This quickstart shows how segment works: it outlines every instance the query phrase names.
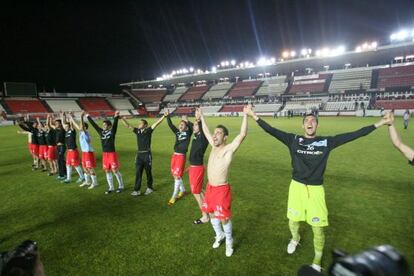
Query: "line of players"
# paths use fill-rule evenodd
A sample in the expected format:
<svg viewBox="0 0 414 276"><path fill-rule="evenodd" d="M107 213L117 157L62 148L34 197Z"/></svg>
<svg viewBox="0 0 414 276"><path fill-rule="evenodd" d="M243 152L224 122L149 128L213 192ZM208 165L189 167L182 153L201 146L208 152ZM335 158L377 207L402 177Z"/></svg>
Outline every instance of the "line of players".
<svg viewBox="0 0 414 276"><path fill-rule="evenodd" d="M233 252L233 244L231 214L231 188L227 180L228 172L233 156L247 135L247 116L253 118L262 129L280 141L288 147L292 160L292 178L289 190L287 216L289 220L288 224L292 237L287 247L287 251L290 255L295 252L300 240L299 229L299 222L304 221L311 225L314 235L314 248L315 254L311 267L320 272L325 238L323 228L328 226L328 212L325 201L325 195L323 185L323 177L330 151L344 144L369 134L379 127L388 124L391 139L394 145L414 164L414 150L402 143L393 125L394 119L392 113L388 113L376 124L365 127L353 132L323 137L315 135L319 124L318 118L313 114L306 114L303 119L304 136L284 132L271 126L257 116L250 105L245 107L243 111L244 115L240 132L231 143L227 143L229 132L225 126L219 124L211 134L200 108L195 110L196 120L194 124L184 117L176 128L171 120L170 115L167 111L157 122L150 126L143 118L135 129L123 117L122 120L125 126L133 130L137 137L136 178L133 196L141 195L140 191L143 171L147 173L147 195L153 191L151 139L154 130L166 117L169 126L175 137L174 152L171 158L171 173L174 179L173 193L168 205L174 205L176 201L185 195L185 190L182 179L185 169L186 156L192 135L194 134L189 156L190 166L188 170L191 189L202 213L201 219L194 220L194 224L203 224L210 221L216 235L212 248L218 248L225 239L226 242L226 256L231 256ZM113 127L109 121L104 121L103 128L99 128L88 115L88 120L100 134L104 153L103 167L107 173L111 170L116 176L119 166L114 148L116 130L119 112L115 112ZM204 195L202 191L205 170L203 162L205 152L209 144L213 147L208 160L207 169L208 181ZM66 132L75 125L72 117L70 117L71 125L65 126ZM82 113L80 129L87 130L84 122ZM118 192L123 190L122 178L120 178ZM109 188L108 192L114 189L108 179Z"/></svg>

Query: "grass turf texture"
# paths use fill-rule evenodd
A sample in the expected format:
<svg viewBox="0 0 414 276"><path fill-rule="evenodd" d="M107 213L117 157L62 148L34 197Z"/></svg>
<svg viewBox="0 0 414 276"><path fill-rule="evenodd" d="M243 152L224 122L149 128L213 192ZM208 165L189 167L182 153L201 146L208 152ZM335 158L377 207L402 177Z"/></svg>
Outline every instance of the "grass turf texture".
<svg viewBox="0 0 414 276"><path fill-rule="evenodd" d="M99 186L94 190L81 189L75 184L63 184L41 172L32 172L25 136L16 134L17 127L0 127L1 146L0 151L0 251L12 249L23 240L32 239L38 242L47 275L127 275L150 274L259 274L294 275L301 265L311 263L313 256L313 235L310 227L302 222L300 232L303 239L296 253L290 256L285 251L290 237L286 216L287 193L291 175L290 158L286 147L260 129L254 121L249 118L249 133L234 158L229 178L233 191L233 220L235 252L231 258L225 258L223 246L216 250L211 248L214 234L210 224L198 226L192 225L192 221L200 216L195 200L189 195L171 207L166 206L172 192L173 182L169 172L169 163L175 138L164 121L155 132L152 141L155 194L135 198L130 195L135 178L134 165L136 138L132 132L120 125L117 137L116 146L120 159L122 172L127 191L121 194L104 195L107 185L101 166L101 147L96 133L92 128L93 144L97 153ZM379 244L391 244L401 251L409 261L410 266L414 267L414 239L413 168L391 145L387 128L383 127L368 136L332 151L325 177L325 185L330 224L326 231L325 255L323 266L326 270L332 261L330 251L335 248L341 248L354 253ZM330 135L345 132L376 122L377 118L321 118L318 135ZM267 119L271 124L289 132L302 133L300 118L284 119ZM207 118L210 128L222 122L230 129L230 141L239 131L242 118ZM414 125L402 131L402 123L399 119L396 123L404 141L414 147ZM188 190L188 175L183 179ZM144 178L143 191L146 183Z"/></svg>

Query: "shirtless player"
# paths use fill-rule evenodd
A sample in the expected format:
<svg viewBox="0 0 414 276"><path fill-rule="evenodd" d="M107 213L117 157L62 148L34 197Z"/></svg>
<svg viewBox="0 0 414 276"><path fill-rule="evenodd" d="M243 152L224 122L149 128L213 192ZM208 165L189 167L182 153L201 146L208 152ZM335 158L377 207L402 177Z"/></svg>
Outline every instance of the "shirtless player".
<svg viewBox="0 0 414 276"><path fill-rule="evenodd" d="M216 234L213 248L218 248L223 240L226 239L226 257L232 256L233 252L232 224L231 219L231 189L227 180L229 167L231 163L234 154L246 136L247 134L247 107L243 109L244 115L240 132L229 145L226 143L228 138L228 131L226 127L222 125L218 125L215 129L213 134L210 133L204 117L200 108L196 111L200 116L203 132L212 148L209 158L207 168L208 182L202 207L202 211L210 214L211 223Z"/></svg>

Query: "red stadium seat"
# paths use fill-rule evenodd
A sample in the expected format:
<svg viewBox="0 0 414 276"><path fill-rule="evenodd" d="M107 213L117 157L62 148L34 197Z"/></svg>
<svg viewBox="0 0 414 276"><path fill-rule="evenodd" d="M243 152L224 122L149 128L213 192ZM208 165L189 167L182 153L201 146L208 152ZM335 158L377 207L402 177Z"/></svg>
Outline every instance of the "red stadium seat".
<svg viewBox="0 0 414 276"><path fill-rule="evenodd" d="M132 94L136 97L143 103L152 103L161 102L167 92L166 89L138 89L140 90L136 90L132 91Z"/></svg>
<svg viewBox="0 0 414 276"><path fill-rule="evenodd" d="M19 113L48 113L48 111L46 108L39 99L34 98L32 99L5 99L5 102L9 108L14 114Z"/></svg>
<svg viewBox="0 0 414 276"><path fill-rule="evenodd" d="M88 112L91 116L95 117L104 114L108 116L113 116L114 112L113 108L107 103L105 99L99 98L80 98L79 101L80 104L83 109Z"/></svg>
<svg viewBox="0 0 414 276"><path fill-rule="evenodd" d="M261 81L244 81L242 82L237 82L230 90L227 95L228 97L233 98L238 98L249 97L253 95L257 90L261 84L263 82Z"/></svg>
<svg viewBox="0 0 414 276"><path fill-rule="evenodd" d="M224 105L219 112L242 112L243 110L244 105Z"/></svg>
<svg viewBox="0 0 414 276"><path fill-rule="evenodd" d="M179 100L180 101L189 101L198 100L208 91L209 87L210 86L204 85L206 86L195 86L190 88L183 94Z"/></svg>
<svg viewBox="0 0 414 276"><path fill-rule="evenodd" d="M388 109L414 109L414 100L377 100L375 104L375 107L379 109L381 108Z"/></svg>
<svg viewBox="0 0 414 276"><path fill-rule="evenodd" d="M400 66L396 67L386 68L379 69L378 78L378 83L377 88L403 87L407 87L414 86L414 65L409 65L407 66Z"/></svg>

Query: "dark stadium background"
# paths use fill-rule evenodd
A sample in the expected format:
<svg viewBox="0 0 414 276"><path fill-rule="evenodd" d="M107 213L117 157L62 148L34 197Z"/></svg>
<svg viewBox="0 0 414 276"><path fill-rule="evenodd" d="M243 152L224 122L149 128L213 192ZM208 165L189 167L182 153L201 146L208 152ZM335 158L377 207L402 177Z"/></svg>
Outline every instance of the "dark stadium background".
<svg viewBox="0 0 414 276"><path fill-rule="evenodd" d="M279 55L283 49L303 46L315 48L328 44L343 44L352 46L366 40L379 39L388 40L390 33L402 26L412 25L414 21L414 2L409 0L387 1L350 0L344 1L324 0L314 1L264 1L241 0L227 1L212 0L194 1L152 1L11 1L0 5L1 14L0 19L0 81L14 81L37 82L39 90L50 91L54 88L62 92L119 92L118 83L134 80L150 79L176 68L191 66L209 68L224 58L255 59L261 55Z"/></svg>

